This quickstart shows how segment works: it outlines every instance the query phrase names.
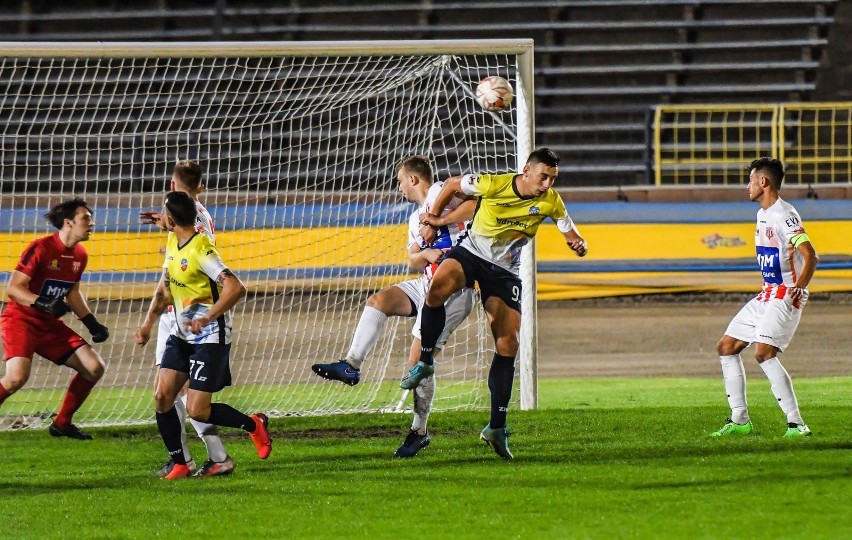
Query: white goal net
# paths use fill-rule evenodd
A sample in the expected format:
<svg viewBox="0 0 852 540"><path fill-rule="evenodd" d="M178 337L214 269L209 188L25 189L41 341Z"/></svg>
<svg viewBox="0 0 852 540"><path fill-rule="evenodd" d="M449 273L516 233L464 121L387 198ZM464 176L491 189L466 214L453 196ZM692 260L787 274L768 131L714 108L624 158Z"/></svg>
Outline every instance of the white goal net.
<svg viewBox="0 0 852 540"><path fill-rule="evenodd" d="M0 270L6 283L28 241L55 232L42 217L51 205L78 195L93 208L97 233L84 244L90 259L81 287L94 313L110 328L111 339L95 347L108 364L106 374L74 420L81 425L152 422L153 416L154 341L142 349L132 342L161 271L165 234L139 222L139 211L160 209L175 160L198 159L205 171L202 201L213 215L218 246L225 262L249 287L249 296L234 309L234 343L230 360L235 383L216 398L248 411L262 410L273 416L392 410L410 408L397 383L405 371L413 319L391 317L378 344L362 368L361 383L353 387L320 379L309 370L312 363L336 361L345 353L367 297L380 288L410 278L406 262L407 217L414 208L398 195L394 167L399 158L421 153L430 157L439 179L470 171L514 171L531 144L530 41L498 41L473 44L461 41L340 44L0 44L0 115L2 119L2 163L0 167ZM488 407L487 375L494 345L479 305L438 356L435 410ZM0 407L0 428L38 426L57 410L71 372L36 356L29 383ZM486 113L472 97L478 80L497 74L516 84L521 98L509 111ZM87 333L72 314L64 320L86 338Z"/></svg>

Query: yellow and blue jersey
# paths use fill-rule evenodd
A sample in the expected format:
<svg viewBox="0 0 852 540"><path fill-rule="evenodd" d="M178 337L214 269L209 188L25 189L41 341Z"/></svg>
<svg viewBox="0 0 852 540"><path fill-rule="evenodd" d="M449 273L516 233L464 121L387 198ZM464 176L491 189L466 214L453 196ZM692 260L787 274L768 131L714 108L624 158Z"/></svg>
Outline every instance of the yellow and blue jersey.
<svg viewBox="0 0 852 540"><path fill-rule="evenodd" d="M183 245L179 245L176 234L169 235L166 248L166 262L169 278L169 286L173 302L176 325L173 335L191 343L199 344L206 343L231 343L231 322L230 313L226 313L209 323L200 334L196 335L187 330L186 324L193 319L204 314L218 299L221 289L216 280L226 268L215 246L209 237L197 232Z"/></svg>

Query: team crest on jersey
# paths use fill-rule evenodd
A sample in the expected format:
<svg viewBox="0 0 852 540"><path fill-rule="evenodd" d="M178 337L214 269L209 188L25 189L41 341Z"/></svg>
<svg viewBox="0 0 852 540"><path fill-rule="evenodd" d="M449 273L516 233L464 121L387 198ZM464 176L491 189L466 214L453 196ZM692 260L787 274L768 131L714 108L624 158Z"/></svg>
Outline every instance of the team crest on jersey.
<svg viewBox="0 0 852 540"><path fill-rule="evenodd" d="M81 267L81 263L78 261L73 261L72 264L72 270L73 272L77 272L79 271Z"/></svg>
<svg viewBox="0 0 852 540"><path fill-rule="evenodd" d="M49 268L52 270L60 270L60 266L58 260L54 259L49 263Z"/></svg>
<svg viewBox="0 0 852 540"><path fill-rule="evenodd" d="M535 206L531 206L529 209L529 215L537 215L541 212L540 211L539 207Z"/></svg>
<svg viewBox="0 0 852 540"><path fill-rule="evenodd" d="M765 232L766 237L769 239L771 239L772 238L774 233L772 228L767 228Z"/></svg>
<svg viewBox="0 0 852 540"><path fill-rule="evenodd" d="M182 271L186 271L187 270L188 262L186 258L180 260L180 267Z"/></svg>

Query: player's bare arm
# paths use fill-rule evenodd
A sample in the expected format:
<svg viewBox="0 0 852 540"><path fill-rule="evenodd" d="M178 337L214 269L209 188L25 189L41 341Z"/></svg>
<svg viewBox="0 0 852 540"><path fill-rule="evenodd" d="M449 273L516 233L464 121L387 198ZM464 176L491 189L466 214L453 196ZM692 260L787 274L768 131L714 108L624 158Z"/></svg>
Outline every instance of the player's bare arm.
<svg viewBox="0 0 852 540"><path fill-rule="evenodd" d="M139 215L141 223L151 225L156 225L160 230L164 231L168 230L163 220L162 212L156 211L142 211Z"/></svg>
<svg viewBox="0 0 852 540"><path fill-rule="evenodd" d="M187 326L193 334L197 334L201 333L204 327L208 325L213 320L225 313L235 305L246 292L245 286L235 274L226 268L218 276L216 280L218 284L222 287L219 298L211 308L203 315L192 320Z"/></svg>
<svg viewBox="0 0 852 540"><path fill-rule="evenodd" d="M419 231L422 238L427 245L432 243L437 236L437 228L456 223L460 223L472 219L476 208L476 197L470 196L465 196L466 201L445 215L437 217L431 215L427 223L423 223L426 218L427 214L420 214L419 218L422 224Z"/></svg>
<svg viewBox="0 0 852 540"><path fill-rule="evenodd" d="M566 233L562 233L569 248L577 254L578 256L583 257L587 254L588 250L586 242L573 228Z"/></svg>
<svg viewBox="0 0 852 540"><path fill-rule="evenodd" d="M415 244L409 248L408 259L409 268L416 273L422 271L427 265L436 263L440 260L444 253L443 250L431 248L421 249L419 245Z"/></svg>
<svg viewBox="0 0 852 540"><path fill-rule="evenodd" d="M807 241L798 245L797 250L803 257L803 263L802 270L796 281L795 286L789 292L791 298L794 302L800 300L803 295L805 289L808 285L814 274L819 258L811 242Z"/></svg>
<svg viewBox="0 0 852 540"><path fill-rule="evenodd" d="M141 346L145 345L150 339L152 328L157 319L171 302L171 298L167 284L169 279L168 270L164 269L151 300L148 311L142 325L134 335L134 339L137 344Z"/></svg>
<svg viewBox="0 0 852 540"><path fill-rule="evenodd" d="M461 187L462 176L455 176L447 179L444 183L440 192L428 214L427 213L421 223L431 225L433 220L441 220L440 216L444 209L456 194L466 197L468 196L462 192Z"/></svg>

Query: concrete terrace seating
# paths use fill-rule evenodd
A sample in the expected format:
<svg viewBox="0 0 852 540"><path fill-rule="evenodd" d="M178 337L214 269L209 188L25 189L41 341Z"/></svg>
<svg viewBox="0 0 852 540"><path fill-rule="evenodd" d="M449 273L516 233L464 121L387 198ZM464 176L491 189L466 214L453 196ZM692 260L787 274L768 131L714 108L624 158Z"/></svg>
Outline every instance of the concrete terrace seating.
<svg viewBox="0 0 852 540"><path fill-rule="evenodd" d="M562 169L573 185L638 185L649 181L649 108L662 103L767 102L807 100L815 89L815 75L838 0L573 0L509 1L481 0L459 1L424 0L420 2L352 0L278 3L226 0L213 7L199 1L198 7L164 8L159 0L138 0L132 10L104 10L96 0L70 0L54 11L26 12L23 1L5 3L0 9L0 40L316 40L505 38L530 36L536 40L536 144L552 146L563 156Z"/></svg>

